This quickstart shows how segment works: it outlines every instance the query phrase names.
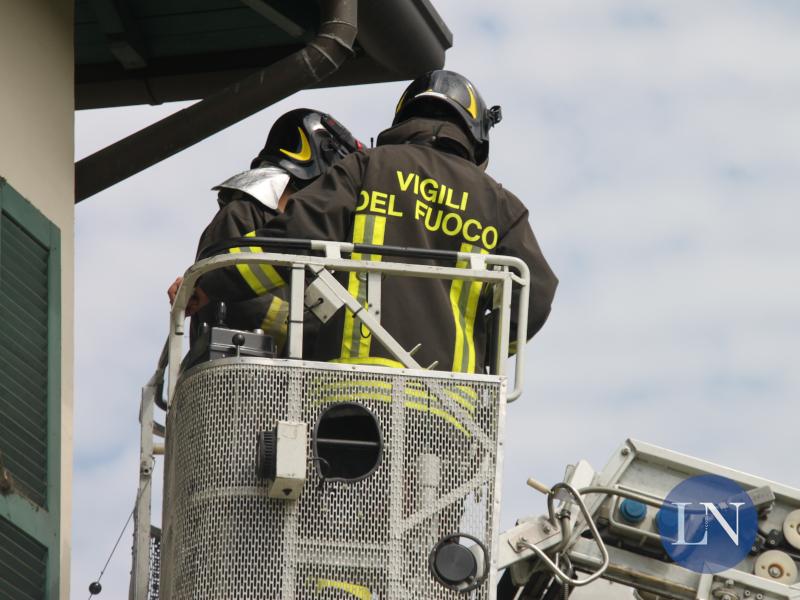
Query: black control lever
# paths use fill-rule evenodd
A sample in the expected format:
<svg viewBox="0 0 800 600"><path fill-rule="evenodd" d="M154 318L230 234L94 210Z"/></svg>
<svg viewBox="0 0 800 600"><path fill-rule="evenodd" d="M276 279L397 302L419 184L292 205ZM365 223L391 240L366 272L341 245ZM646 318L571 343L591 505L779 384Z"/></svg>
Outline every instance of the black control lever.
<svg viewBox="0 0 800 600"><path fill-rule="evenodd" d="M221 301L217 304L216 318L217 326L222 327L227 327L226 323L225 323L227 315L227 308L225 302Z"/></svg>
<svg viewBox="0 0 800 600"><path fill-rule="evenodd" d="M241 347L245 342L245 336L241 333L237 333L232 337L232 341L235 347L236 351L236 358L240 357Z"/></svg>

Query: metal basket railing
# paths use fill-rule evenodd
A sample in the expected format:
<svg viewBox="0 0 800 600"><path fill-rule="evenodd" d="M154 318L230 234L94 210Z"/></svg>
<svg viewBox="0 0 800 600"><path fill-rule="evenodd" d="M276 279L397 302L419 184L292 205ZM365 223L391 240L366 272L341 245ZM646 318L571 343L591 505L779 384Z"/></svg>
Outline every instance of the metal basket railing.
<svg viewBox="0 0 800 600"><path fill-rule="evenodd" d="M205 253L221 252L230 247L245 246L252 249L249 253L221 254L200 260L187 270L171 311L169 345L169 403L179 373L185 322L185 310L198 279L210 271L240 264L267 264L290 272L290 303L288 357L303 359L302 343L304 300L308 272L333 300L346 307L369 329L374 337L401 363L410 370L423 368L413 357L411 351L401 347L380 322L380 292L382 276L397 276L449 280L476 281L488 284L494 288L493 307L498 316L493 343L495 374L504 375L509 351L513 285L519 286L515 337L516 359L513 387L509 387L508 402L520 397L524 379L524 348L527 337L527 329L530 277L528 266L521 259L508 256L337 242L249 237L230 240L216 246ZM334 277L330 271L365 273L372 298L368 296L369 310L362 307ZM402 257L406 259L469 263L469 269L438 265L345 259L341 255L354 253ZM255 247L321 252L324 256L251 252Z"/></svg>

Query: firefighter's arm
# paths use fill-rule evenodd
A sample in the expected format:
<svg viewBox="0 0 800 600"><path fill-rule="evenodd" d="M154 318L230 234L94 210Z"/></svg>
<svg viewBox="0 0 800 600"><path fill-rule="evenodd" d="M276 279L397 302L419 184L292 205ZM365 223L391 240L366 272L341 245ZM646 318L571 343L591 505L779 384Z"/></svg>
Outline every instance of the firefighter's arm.
<svg viewBox="0 0 800 600"><path fill-rule="evenodd" d="M500 241L496 253L518 257L526 263L530 271L530 298L529 302L527 339L529 339L539 331L547 319L550 312L558 280L543 255L528 221L528 214L525 210L512 224ZM517 303L519 294L516 290L512 299L512 337L516 327ZM511 352L517 350L512 345Z"/></svg>
<svg viewBox="0 0 800 600"><path fill-rule="evenodd" d="M216 270L203 275L197 286L202 288L211 299L233 302L263 295L284 285L284 281L270 265L241 264L230 267ZM198 246L198 257L211 246L220 242L236 238L253 236L257 227L263 227L267 221L267 217L262 209L253 201L243 199L230 202L223 206L203 233ZM261 249L257 247L238 247L225 250L230 253L257 252Z"/></svg>
<svg viewBox="0 0 800 600"><path fill-rule="evenodd" d="M258 297L239 302L229 303L226 319L226 324L233 329L250 330L256 328L262 329L265 333L273 337L280 357L287 335L288 327L289 305L287 295L288 288L280 288Z"/></svg>
<svg viewBox="0 0 800 600"><path fill-rule="evenodd" d="M276 294L267 294L270 299L262 319L261 328L264 332L272 336L275 341L278 353L278 356L282 356L285 345L288 335L288 327L289 311L290 305L288 300L282 297L282 294L285 290L276 290Z"/></svg>

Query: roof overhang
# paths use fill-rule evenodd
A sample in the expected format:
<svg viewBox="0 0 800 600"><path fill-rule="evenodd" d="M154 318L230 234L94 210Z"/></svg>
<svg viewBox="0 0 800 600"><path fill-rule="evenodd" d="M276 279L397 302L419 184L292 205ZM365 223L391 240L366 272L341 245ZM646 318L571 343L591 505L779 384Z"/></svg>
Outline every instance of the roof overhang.
<svg viewBox="0 0 800 600"><path fill-rule="evenodd" d="M113 0L77 0L75 16L76 74L76 108L81 109L140 104L151 104L204 98L298 51L316 35L319 24L319 2L312 0ZM358 7L358 33L352 56L340 69L318 85L325 87L403 80L443 65L445 52L452 44L452 34L428 0L362 0Z"/></svg>
<svg viewBox="0 0 800 600"><path fill-rule="evenodd" d="M408 79L444 65L444 52L452 43L452 35L428 0L291 0L76 0L76 108L82 109L197 99L201 100L83 159L76 163L76 203L173 155L301 89Z"/></svg>

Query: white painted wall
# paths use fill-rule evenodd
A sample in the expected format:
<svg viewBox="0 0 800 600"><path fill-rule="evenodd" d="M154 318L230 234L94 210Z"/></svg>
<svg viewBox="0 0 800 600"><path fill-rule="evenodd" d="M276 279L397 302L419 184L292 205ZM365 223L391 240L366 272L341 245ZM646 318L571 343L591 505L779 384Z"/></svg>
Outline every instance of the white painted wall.
<svg viewBox="0 0 800 600"><path fill-rule="evenodd" d="M61 599L69 598L71 492L72 464L74 264L74 131L73 0L0 0L0 175L23 196L61 229L62 291L61 309L62 329L62 395L61 506Z"/></svg>

